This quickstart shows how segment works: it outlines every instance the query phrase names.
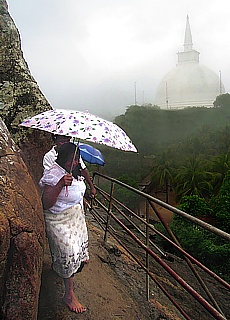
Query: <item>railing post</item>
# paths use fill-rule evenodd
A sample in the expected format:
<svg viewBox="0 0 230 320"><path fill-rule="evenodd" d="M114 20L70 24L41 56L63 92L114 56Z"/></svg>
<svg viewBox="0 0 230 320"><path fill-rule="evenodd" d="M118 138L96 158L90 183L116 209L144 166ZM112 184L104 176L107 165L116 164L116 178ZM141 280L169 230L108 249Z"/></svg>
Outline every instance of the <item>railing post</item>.
<svg viewBox="0 0 230 320"><path fill-rule="evenodd" d="M105 229L104 240L106 243L107 239L107 236L110 223L111 216L112 200L113 195L114 191L114 182L111 183L110 195L108 207L107 214L106 228Z"/></svg>
<svg viewBox="0 0 230 320"><path fill-rule="evenodd" d="M106 242L108 232L125 248L146 273L146 297L148 301L150 297L150 280L153 280L187 320L192 320L157 279L157 269L152 270L151 263L153 259L173 277L190 295L216 319L226 320L226 318L218 305L210 293L206 285L200 277L195 267L199 267L229 290L229 284L199 262L182 249L177 239L169 228L164 219L155 207L155 204L162 206L162 207L175 213L210 232L230 241L230 234L216 228L178 209L167 204L160 200L142 192L117 180L98 173L98 175L109 180L111 184L110 194L105 191L97 189L104 197L109 207L95 198L94 201L99 204L107 215L102 215L101 219L98 218L100 226L105 230L104 239ZM151 240L150 233L153 231L167 241L181 253L184 255L185 259L197 278L202 288L212 303L211 304L199 293L178 274L149 247L155 246ZM141 216L134 212L118 201L114 196L114 191L115 183L134 192L148 201L143 209L145 212L145 220L141 213ZM116 211L124 217L125 216L120 208L120 206L129 212L142 223L146 226L142 228L137 225L136 231L141 233L141 237L139 237L128 228L119 218L114 211ZM120 237L120 232L116 233L115 222L136 242L136 244L144 250L146 254L138 258L132 250L127 248ZM150 209L153 209L162 223L169 232L173 240L163 234L159 231L151 224L149 224L150 218ZM163 257L167 255L162 250ZM130 224L135 225L134 221L130 219L133 223ZM102 214L99 210L98 215ZM111 219L114 224L111 225ZM144 235L144 228L146 232ZM155 270L156 275L153 274ZM160 249L157 250L161 253ZM91 211L97 211L95 209Z"/></svg>
<svg viewBox="0 0 230 320"><path fill-rule="evenodd" d="M195 268L191 261L185 256L184 257L184 258L190 268L205 291L211 301L217 310L223 315L223 313L221 309L212 295L205 283L201 277L199 273ZM170 228L165 220L159 213L156 209L154 205L150 202L151 206L155 212L157 216L169 234L173 240L178 246L182 248L182 247L180 244L180 243Z"/></svg>
<svg viewBox="0 0 230 320"><path fill-rule="evenodd" d="M149 221L149 203L147 199L146 200L146 223L147 221L146 228L146 246L149 247L149 225L148 227ZM146 273L146 298L148 302L149 300L149 275L150 274ZM149 269L149 254L146 250L146 267L148 271Z"/></svg>

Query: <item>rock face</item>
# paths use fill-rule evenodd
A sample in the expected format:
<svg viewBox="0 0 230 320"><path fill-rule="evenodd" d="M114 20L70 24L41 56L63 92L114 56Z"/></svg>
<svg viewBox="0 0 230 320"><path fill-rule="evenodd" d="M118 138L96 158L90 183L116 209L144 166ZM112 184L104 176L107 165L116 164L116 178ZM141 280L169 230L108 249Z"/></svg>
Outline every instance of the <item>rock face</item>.
<svg viewBox="0 0 230 320"><path fill-rule="evenodd" d="M1 61L0 68L0 91L1 113L2 120L3 120L9 129L10 133L14 135L14 139L16 142L15 136L18 130L19 130L18 125L25 118L51 108L48 102L41 92L36 82L29 71L28 66L23 57L19 33L12 19L7 10L7 5L5 0L0 0L0 40L1 44L0 49L0 57Z"/></svg>
<svg viewBox="0 0 230 320"><path fill-rule="evenodd" d="M37 309L43 258L44 245L45 237L42 207L39 194L31 176L28 171L18 149L11 138L9 133L4 123L0 120L0 205L1 203L0 213L0 301L2 309L1 319L37 319Z"/></svg>
<svg viewBox="0 0 230 320"><path fill-rule="evenodd" d="M0 131L0 252L0 319L36 319L41 277L45 236L42 207L37 183L42 174L42 158L45 152L50 149L52 142L50 134L37 130L28 129L18 126L24 119L52 108L41 92L36 82L32 76L24 59L22 53L19 33L9 13L6 0L0 0Z"/></svg>
<svg viewBox="0 0 230 320"><path fill-rule="evenodd" d="M0 116L6 125L13 139L23 151L23 158L30 170L35 180L38 181L42 172L42 157L49 148L52 142L50 134L30 129L23 128L18 125L26 118L52 108L40 90L37 83L30 73L28 66L23 56L19 33L8 11L7 1L0 0Z"/></svg>

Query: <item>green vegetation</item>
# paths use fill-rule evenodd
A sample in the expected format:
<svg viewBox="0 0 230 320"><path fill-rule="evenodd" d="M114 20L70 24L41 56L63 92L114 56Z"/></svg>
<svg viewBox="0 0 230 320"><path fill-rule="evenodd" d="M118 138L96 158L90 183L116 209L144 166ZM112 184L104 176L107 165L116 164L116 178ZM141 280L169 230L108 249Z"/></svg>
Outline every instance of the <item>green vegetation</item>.
<svg viewBox="0 0 230 320"><path fill-rule="evenodd" d="M167 196L168 190L173 189L177 197L179 203L183 196L197 195L204 198L209 198L213 195L217 195L226 174L230 168L229 148L230 144L230 127L229 123L230 115L230 94L225 94L217 97L214 108L189 108L177 111L165 110L160 110L156 107L132 106L128 108L125 114L116 118L115 122L125 130L132 140L138 149L138 153L126 152L104 147L100 148L106 159L106 164L102 172L118 179L122 176L125 175L139 183L146 175L151 175L152 186L153 188L166 191L166 202L168 201Z"/></svg>
<svg viewBox="0 0 230 320"><path fill-rule="evenodd" d="M129 208L133 210L135 210L135 207L138 200L138 195L131 191L127 189L117 185L114 191L114 195L116 199L120 199L118 200L123 203ZM136 180L130 177L126 174L124 174L118 179L122 182L129 185L130 186L135 188L138 189L138 184Z"/></svg>
<svg viewBox="0 0 230 320"><path fill-rule="evenodd" d="M185 159L187 154L188 158L192 153L196 156L202 153L206 159L211 156L219 156L224 153L227 153L230 140L230 129L229 125L230 113L230 94L218 96L216 100L216 108L189 108L177 111L165 110L161 110L157 107L145 106L131 106L127 109L126 113L115 118L115 123L124 129L138 149L138 154L130 152L121 151L106 147L100 146L102 152L106 161L104 172L116 178L125 173L140 180L149 173L151 167L156 165L153 160L157 158L162 157L162 152L166 152L170 162L181 160L181 155ZM229 102L228 106L225 105Z"/></svg>
<svg viewBox="0 0 230 320"><path fill-rule="evenodd" d="M131 180L133 186L147 175L151 176L152 188L157 191L164 190L166 194L166 203L168 199L167 194L170 189L174 191L179 207L188 213L206 221L229 233L230 229L230 124L230 94L225 94L217 97L213 108L189 108L177 111L165 110L160 110L156 107L132 106L128 108L125 114L116 118L115 122L125 130L136 146L139 152L138 154L106 149L102 151L106 160L106 165L103 172L121 180L125 177L128 184L127 176ZM184 248L216 272L225 276L229 275L230 257L230 244L219 239L215 236L179 217L175 217L172 223L172 228Z"/></svg>
<svg viewBox="0 0 230 320"><path fill-rule="evenodd" d="M182 247L186 250L201 262L216 273L219 274L228 281L230 280L229 274L230 262L230 243L201 228L194 225L191 222L185 221L180 217L175 217L170 226L173 231L176 235ZM221 229L228 232L230 225L230 215L228 210L230 205L229 198L230 185L229 181L230 173L228 173L228 177L224 180L224 187L220 191L220 195L213 197L211 202L197 196L184 197L179 208L180 209L211 224L215 225ZM223 199L223 190L227 188L229 190ZM169 251L172 249L168 247Z"/></svg>
<svg viewBox="0 0 230 320"><path fill-rule="evenodd" d="M213 130L224 127L229 124L230 108L221 107L208 109L206 108L189 108L177 111L165 110L160 110L153 107L136 106L132 106L127 109L126 114L116 117L115 122L125 130L132 139L134 143L138 148L139 152L147 155L155 153L159 149L162 144L174 142L182 141L191 134L196 133L203 128L210 128Z"/></svg>

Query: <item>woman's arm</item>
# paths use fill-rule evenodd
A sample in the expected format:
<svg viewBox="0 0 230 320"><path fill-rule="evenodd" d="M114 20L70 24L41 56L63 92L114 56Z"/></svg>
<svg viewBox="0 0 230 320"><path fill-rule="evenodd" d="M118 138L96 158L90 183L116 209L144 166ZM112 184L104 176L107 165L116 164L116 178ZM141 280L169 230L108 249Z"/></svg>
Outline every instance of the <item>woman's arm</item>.
<svg viewBox="0 0 230 320"><path fill-rule="evenodd" d="M56 202L59 195L61 191L64 186L70 186L72 183L73 178L71 174L67 174L61 178L55 186L45 185L43 191L42 198L43 208L46 210L52 207Z"/></svg>
<svg viewBox="0 0 230 320"><path fill-rule="evenodd" d="M82 170L81 169L81 173L83 177L84 177L86 181L89 185L90 189L90 196L93 197L96 195L96 190L93 184L88 171L86 168Z"/></svg>

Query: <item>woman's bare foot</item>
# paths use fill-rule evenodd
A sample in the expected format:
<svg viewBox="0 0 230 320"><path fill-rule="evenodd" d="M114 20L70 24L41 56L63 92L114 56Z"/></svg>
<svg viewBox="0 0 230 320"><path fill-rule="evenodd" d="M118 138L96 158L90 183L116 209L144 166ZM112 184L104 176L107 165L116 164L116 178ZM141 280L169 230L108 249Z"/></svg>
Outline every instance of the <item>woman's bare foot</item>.
<svg viewBox="0 0 230 320"><path fill-rule="evenodd" d="M73 292L71 293L73 294L66 295L63 297L63 301L69 308L72 312L78 313L82 313L86 311L86 308L82 306L78 300L76 298Z"/></svg>

